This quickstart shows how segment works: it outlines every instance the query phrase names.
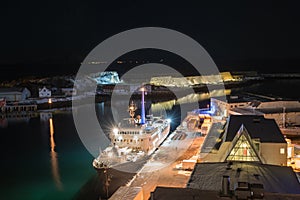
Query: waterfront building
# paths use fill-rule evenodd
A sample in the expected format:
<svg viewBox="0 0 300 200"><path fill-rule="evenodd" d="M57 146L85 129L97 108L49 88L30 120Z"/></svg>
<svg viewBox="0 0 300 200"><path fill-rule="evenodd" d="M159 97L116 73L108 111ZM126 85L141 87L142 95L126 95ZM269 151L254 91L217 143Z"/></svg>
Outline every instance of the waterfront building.
<svg viewBox="0 0 300 200"><path fill-rule="evenodd" d="M227 119L227 123L223 128L222 126L216 127L218 124L213 125L205 140L201 149L201 159L205 162L217 162L236 161L259 162L257 163L285 166L287 165L287 143L274 119L267 119L262 116L248 115L232 115Z"/></svg>
<svg viewBox="0 0 300 200"><path fill-rule="evenodd" d="M74 88L61 88L61 92L66 96L70 96L75 95L77 94L77 90Z"/></svg>
<svg viewBox="0 0 300 200"><path fill-rule="evenodd" d="M39 88L39 98L47 98L51 97L51 90L46 88L45 85L43 88Z"/></svg>
<svg viewBox="0 0 300 200"><path fill-rule="evenodd" d="M23 101L30 97L31 97L31 92L26 87L24 88L0 88L0 99L5 98L7 102L12 102Z"/></svg>
<svg viewBox="0 0 300 200"><path fill-rule="evenodd" d="M274 119L280 127L300 125L300 101L291 101L277 100L272 98L260 96L260 97L256 96L246 95L240 95L238 96L227 96L227 103L221 99L215 98L211 98L211 106L214 110L214 114L219 116L226 117L230 115L263 115L265 118Z"/></svg>
<svg viewBox="0 0 300 200"><path fill-rule="evenodd" d="M221 99L215 98L211 98L210 100L211 108L213 108L214 114L218 116L224 117L228 117L229 116L229 112L234 108L245 108L250 106L251 100L252 99L248 99L240 98L239 96L235 96L231 95L233 96L227 96L226 101L224 101Z"/></svg>

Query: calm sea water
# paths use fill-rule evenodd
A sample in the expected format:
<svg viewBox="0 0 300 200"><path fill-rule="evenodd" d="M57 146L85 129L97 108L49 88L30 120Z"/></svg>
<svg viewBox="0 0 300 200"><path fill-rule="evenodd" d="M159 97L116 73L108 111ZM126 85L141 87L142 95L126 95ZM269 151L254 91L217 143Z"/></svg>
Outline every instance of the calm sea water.
<svg viewBox="0 0 300 200"><path fill-rule="evenodd" d="M300 79L284 79L278 80L274 79L270 79L262 82L263 83L254 84L251 86L242 89L242 91L244 91L256 93L263 95L285 98L300 100Z"/></svg>
<svg viewBox="0 0 300 200"><path fill-rule="evenodd" d="M1 158L0 171L1 175L0 186L1 193L0 199L27 199L34 200L71 199L80 189L85 183L95 172L91 166L92 156L86 151L77 135L73 122L72 116L70 112L65 112L52 115L52 125L49 120L40 120L40 118L32 118L28 120L21 120L17 121L9 120L6 128L0 128L1 138ZM53 124L53 133L51 137L50 129Z"/></svg>
<svg viewBox="0 0 300 200"><path fill-rule="evenodd" d="M21 199L38 200L67 199L74 199L84 185L95 176L96 172L91 165L93 158L84 147L77 134L73 121L72 115L70 111L60 111L53 114L51 118L42 119L38 116L31 119L0 121L0 137L1 154L0 169L1 176L0 183L0 199ZM268 80L261 84L258 84L241 89L240 91L246 91L289 98L300 99L299 89L300 87L300 80ZM169 114L176 118L178 108L174 108ZM172 125L175 125L180 122L178 120Z"/></svg>

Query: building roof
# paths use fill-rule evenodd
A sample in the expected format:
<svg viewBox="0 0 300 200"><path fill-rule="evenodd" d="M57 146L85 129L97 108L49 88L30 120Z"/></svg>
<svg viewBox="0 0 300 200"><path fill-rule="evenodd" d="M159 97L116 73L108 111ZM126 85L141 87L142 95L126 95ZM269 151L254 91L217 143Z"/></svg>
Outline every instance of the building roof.
<svg viewBox="0 0 300 200"><path fill-rule="evenodd" d="M252 139L260 139L260 142L273 143L286 143L285 139L280 130L274 119L267 119L262 116L248 115L231 115L229 118L228 126L226 131L225 134L225 141L232 141L242 125L246 128L249 134Z"/></svg>
<svg viewBox="0 0 300 200"><path fill-rule="evenodd" d="M153 195L152 199L155 200L183 200L181 199L188 200L228 200L233 199L235 198L226 197L222 197L219 195L219 191L214 191L202 190L186 188L181 188L161 187L157 187L153 193L152 195ZM273 199L280 200L300 200L300 195L296 194L287 194L269 193L265 193L264 195L264 199L267 200L275 200Z"/></svg>
<svg viewBox="0 0 300 200"><path fill-rule="evenodd" d="M224 128L224 124L220 122L216 123L213 123L210 129L209 128L209 132L206 137L201 147L201 153L210 153L215 146L216 144L216 142L220 136L221 132L218 130L223 130Z"/></svg>
<svg viewBox="0 0 300 200"><path fill-rule="evenodd" d="M221 163L202 163L196 164L195 168L192 174L187 187L192 189L207 190L217 191L221 191L222 187L222 178L225 174L230 177L230 190L234 190L235 185L239 182L258 183L263 184L265 192L274 193L281 193L300 194L300 185L296 176L291 167L262 164L257 162L232 162L230 166L228 163Z"/></svg>
<svg viewBox="0 0 300 200"><path fill-rule="evenodd" d="M249 107L245 108L238 107L230 109L229 113L231 113L243 115L263 115L264 113L259 111L258 109L248 108Z"/></svg>
<svg viewBox="0 0 300 200"><path fill-rule="evenodd" d="M279 107L275 108L261 108L255 109L262 113L266 114L281 113L299 112L300 112L300 107L294 107L288 108Z"/></svg>
<svg viewBox="0 0 300 200"><path fill-rule="evenodd" d="M281 107L271 108L256 108L256 109L245 107L247 108L243 108L237 107L238 108L233 108L228 112L233 113L237 113L243 115L257 115L270 114L283 113L300 112L300 107L286 108Z"/></svg>
<svg viewBox="0 0 300 200"><path fill-rule="evenodd" d="M12 87L10 88L0 88L0 93L22 93L24 89L25 88L20 88Z"/></svg>

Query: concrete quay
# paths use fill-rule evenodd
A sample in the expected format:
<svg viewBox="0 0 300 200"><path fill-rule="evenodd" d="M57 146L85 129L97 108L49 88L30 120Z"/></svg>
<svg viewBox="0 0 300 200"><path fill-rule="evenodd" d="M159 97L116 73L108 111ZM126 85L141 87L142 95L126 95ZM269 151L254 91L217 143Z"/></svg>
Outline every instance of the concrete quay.
<svg viewBox="0 0 300 200"><path fill-rule="evenodd" d="M148 161L139 172L135 175L133 179L127 183L128 187L136 188L141 187L142 189L142 199L149 199L152 191L158 186L162 186L175 187L185 188L188 181L192 172L192 170L179 169L178 167L182 162L184 160L193 159L197 160L200 149L205 137L198 134L199 130L198 127L194 126L194 121L190 119L196 119L195 116L190 116L188 115L177 129L169 135L162 145L158 148ZM109 199L112 200L121 199L117 192ZM193 122L193 125L189 124L189 122Z"/></svg>

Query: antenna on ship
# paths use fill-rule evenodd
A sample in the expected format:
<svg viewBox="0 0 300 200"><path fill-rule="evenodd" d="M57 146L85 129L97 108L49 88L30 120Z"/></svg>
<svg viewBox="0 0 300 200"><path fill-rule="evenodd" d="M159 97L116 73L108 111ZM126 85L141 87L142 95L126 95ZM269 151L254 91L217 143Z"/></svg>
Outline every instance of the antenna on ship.
<svg viewBox="0 0 300 200"><path fill-rule="evenodd" d="M134 120L135 112L137 108L135 104L134 104L132 100L128 108L128 111L131 118L130 119L130 123L134 123Z"/></svg>

